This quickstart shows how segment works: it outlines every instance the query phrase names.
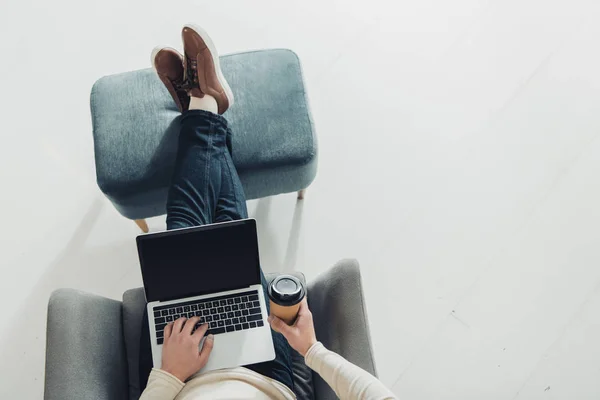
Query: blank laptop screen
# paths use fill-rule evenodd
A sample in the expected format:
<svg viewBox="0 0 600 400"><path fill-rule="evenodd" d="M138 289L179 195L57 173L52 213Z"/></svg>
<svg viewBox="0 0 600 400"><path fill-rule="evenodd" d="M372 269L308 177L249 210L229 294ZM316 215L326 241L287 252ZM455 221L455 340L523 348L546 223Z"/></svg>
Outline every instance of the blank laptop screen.
<svg viewBox="0 0 600 400"><path fill-rule="evenodd" d="M211 225L195 228L169 231L155 234L137 236L138 250L147 300L149 302L159 300L163 301L222 291L247 287L261 282L260 273L256 225L254 220L244 220L228 223Z"/></svg>

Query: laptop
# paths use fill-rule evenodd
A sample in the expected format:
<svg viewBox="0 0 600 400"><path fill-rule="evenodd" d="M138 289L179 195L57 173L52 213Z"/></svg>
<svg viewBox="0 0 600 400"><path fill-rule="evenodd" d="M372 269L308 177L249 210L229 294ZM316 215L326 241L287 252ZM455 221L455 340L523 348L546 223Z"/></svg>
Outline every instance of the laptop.
<svg viewBox="0 0 600 400"><path fill-rule="evenodd" d="M254 219L241 220L141 235L136 238L147 304L153 363L157 369L161 366L164 327L168 323L182 317L200 316L200 323L209 323L208 333L214 334L214 346L208 362L201 372L274 360L275 355L261 280L256 224Z"/></svg>

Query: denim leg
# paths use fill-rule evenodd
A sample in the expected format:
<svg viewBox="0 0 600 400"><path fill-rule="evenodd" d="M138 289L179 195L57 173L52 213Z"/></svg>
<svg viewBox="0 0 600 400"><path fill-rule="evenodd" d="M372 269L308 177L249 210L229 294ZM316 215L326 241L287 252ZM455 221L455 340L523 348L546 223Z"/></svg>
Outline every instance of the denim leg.
<svg viewBox="0 0 600 400"><path fill-rule="evenodd" d="M175 167L167 201L167 229L172 229L197 226L214 222L216 207L221 189L222 162L223 154L228 153L226 144L227 126L226 120L221 116L202 110L193 110L185 113L181 120L181 129Z"/></svg>
<svg viewBox="0 0 600 400"><path fill-rule="evenodd" d="M215 223L247 218L246 200L240 180L232 160L230 152L224 152L222 156L222 173L221 190L217 204L216 215ZM276 380L284 384L293 390L293 378L291 353L291 349L287 341L282 335L271 330L276 356L274 360L270 361L246 366L248 368L258 373ZM268 299L267 288L267 284L261 268L261 281L265 299ZM267 312L271 310L267 300Z"/></svg>
<svg viewBox="0 0 600 400"><path fill-rule="evenodd" d="M231 149L229 144L221 154L220 160L222 175L221 173L220 191L216 206L214 222L223 222L248 218L246 199L240 179L232 159ZM231 138L231 132L228 128L226 138Z"/></svg>
<svg viewBox="0 0 600 400"><path fill-rule="evenodd" d="M185 113L182 119L178 150L173 177L167 200L167 230L247 218L246 200L241 183L231 157L231 132L227 126L227 121L221 116L203 110L193 110ZM289 345L283 336L272 331L276 357L273 361L246 366L248 368L278 381L293 389L293 379L291 354ZM142 328L140 350L140 391L145 388L152 365L148 324L145 310ZM265 298L267 298L265 277L261 269L261 277Z"/></svg>

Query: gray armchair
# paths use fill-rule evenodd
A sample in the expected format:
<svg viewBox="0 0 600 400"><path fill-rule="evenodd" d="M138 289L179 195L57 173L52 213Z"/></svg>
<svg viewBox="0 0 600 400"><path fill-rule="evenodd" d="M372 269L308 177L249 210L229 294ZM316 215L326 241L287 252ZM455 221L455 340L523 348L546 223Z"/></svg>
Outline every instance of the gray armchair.
<svg viewBox="0 0 600 400"><path fill-rule="evenodd" d="M60 289L51 294L48 309L45 389L46 400L95 399L136 399L140 397L138 364L139 338L145 301L142 288L126 291L121 302L70 289ZM314 319L317 338L328 348L376 376L359 266L356 260L343 260L308 285L308 300ZM294 358L294 370L296 391L299 398L336 399L335 394L321 378L306 368L300 355L296 354Z"/></svg>

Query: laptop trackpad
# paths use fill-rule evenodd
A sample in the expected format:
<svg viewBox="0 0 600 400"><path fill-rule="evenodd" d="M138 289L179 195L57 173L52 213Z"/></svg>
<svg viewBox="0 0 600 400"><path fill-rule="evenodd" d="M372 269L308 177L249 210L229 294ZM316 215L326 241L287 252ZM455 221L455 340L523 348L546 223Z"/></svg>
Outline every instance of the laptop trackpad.
<svg viewBox="0 0 600 400"><path fill-rule="evenodd" d="M199 372L205 372L216 369L235 367L267 361L273 360L275 356L270 328L266 326L261 328L216 335L214 337L214 346L206 366ZM203 345L205 337L200 345Z"/></svg>

